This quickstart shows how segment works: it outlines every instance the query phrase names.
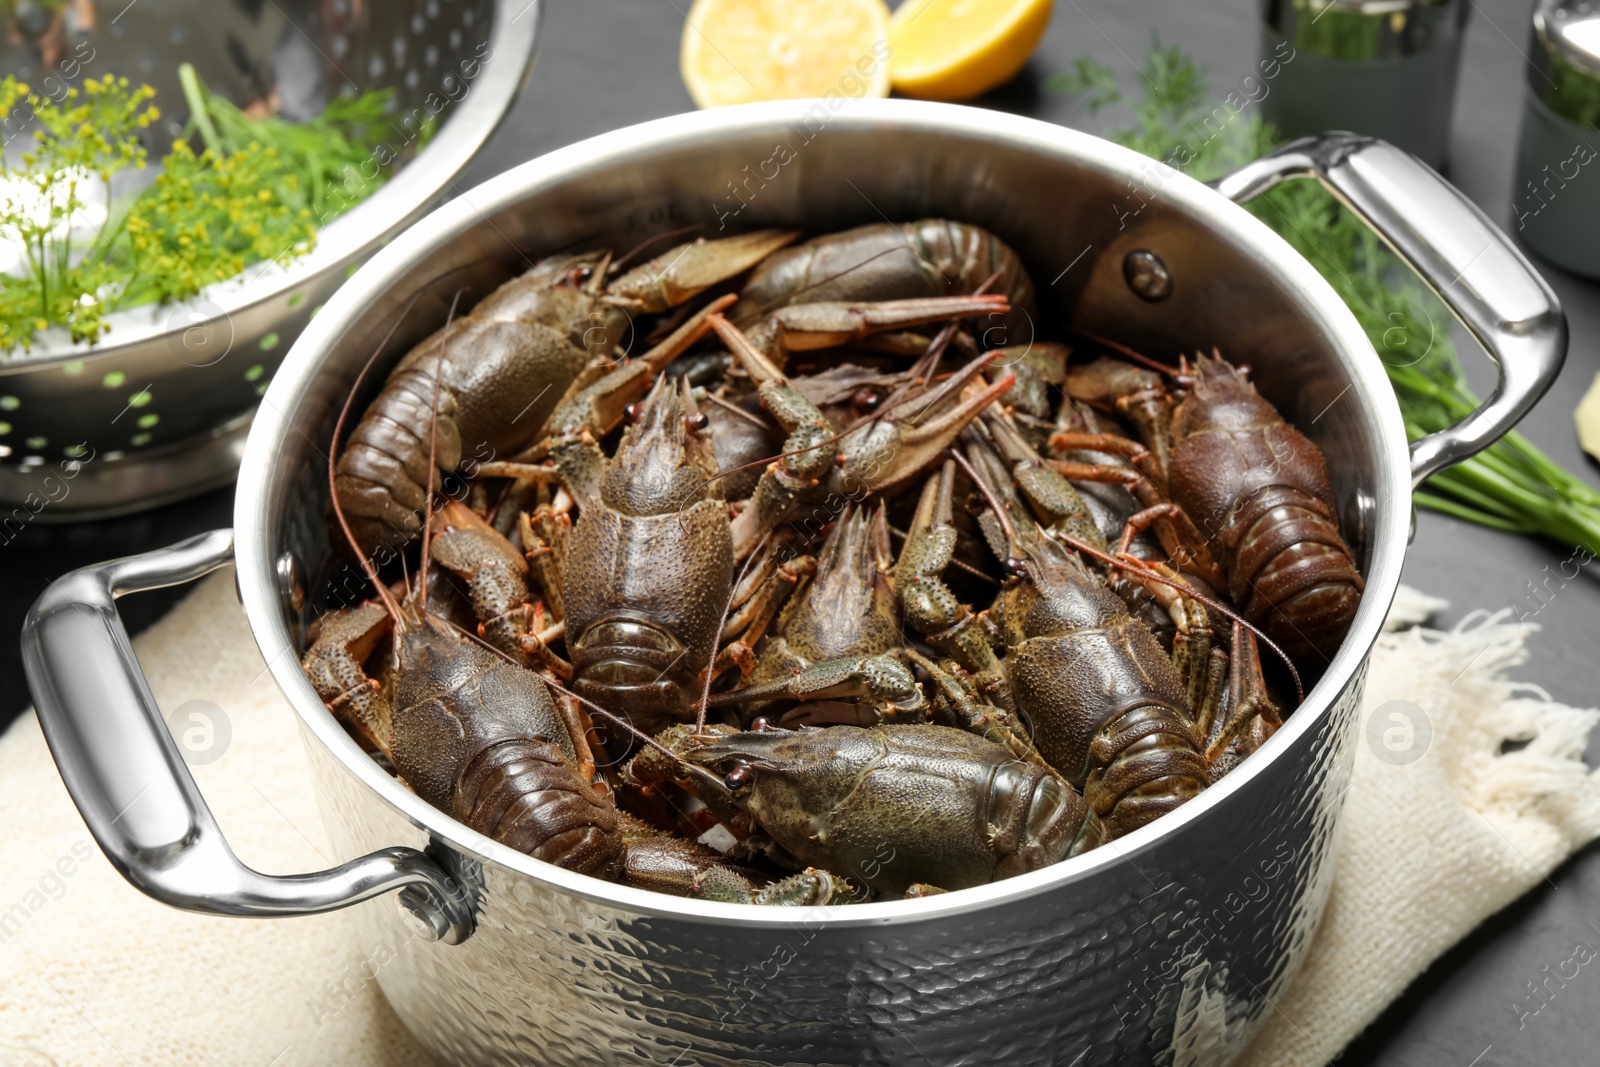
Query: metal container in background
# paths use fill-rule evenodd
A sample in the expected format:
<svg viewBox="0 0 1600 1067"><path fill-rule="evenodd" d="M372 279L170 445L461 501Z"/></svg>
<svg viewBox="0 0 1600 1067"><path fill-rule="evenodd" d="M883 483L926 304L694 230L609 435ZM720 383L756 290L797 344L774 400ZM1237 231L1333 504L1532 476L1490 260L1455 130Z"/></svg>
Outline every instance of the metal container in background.
<svg viewBox="0 0 1600 1067"><path fill-rule="evenodd" d="M1263 0L1261 68L1270 88L1261 101L1263 114L1287 139L1332 130L1345 130L1382 138L1411 152L1436 170L1444 170L1468 4L1463 0Z"/></svg>
<svg viewBox="0 0 1600 1067"><path fill-rule="evenodd" d="M93 26L68 27L65 39L47 48L36 38L50 22L30 17L16 41L0 33L0 75L14 74L54 100L85 79L113 75L153 86L164 119L149 128L149 159L159 160L182 132L187 110L176 72L180 62L191 62L212 92L241 106L276 92L283 115L300 120L318 113L333 93L389 88L395 103L372 169L392 158L402 162L383 186L318 230L315 248L297 260L259 263L179 304L144 304L107 315L111 330L94 346L73 342L63 327L41 331L28 354L0 352L0 544L31 523L81 520L143 510L225 484L235 476L253 413L292 343L339 286L372 254L443 198L514 101L530 70L541 6L538 0L391 0L371 4L349 0L233 0L202 5L196 0L143 0L106 6ZM6 142L32 119L18 110L4 117Z"/></svg>
<svg viewBox="0 0 1600 1067"><path fill-rule="evenodd" d="M1534 251L1558 266L1587 277L1600 277L1600 112L1600 3L1595 0L1539 0L1533 11L1525 103L1513 196L1512 218L1517 232Z"/></svg>

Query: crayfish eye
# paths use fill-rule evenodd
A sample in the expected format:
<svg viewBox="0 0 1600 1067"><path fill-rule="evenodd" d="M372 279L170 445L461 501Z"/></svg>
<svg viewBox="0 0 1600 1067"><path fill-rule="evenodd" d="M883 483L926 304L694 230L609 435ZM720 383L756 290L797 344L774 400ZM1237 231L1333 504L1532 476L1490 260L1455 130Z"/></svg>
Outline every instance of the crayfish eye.
<svg viewBox="0 0 1600 1067"><path fill-rule="evenodd" d="M738 794L749 789L754 784L755 773L748 764L740 763L727 773L724 780L724 784L731 793Z"/></svg>
<svg viewBox="0 0 1600 1067"><path fill-rule="evenodd" d="M709 426L709 416L703 412L693 412L683 416L685 427L691 432L702 432Z"/></svg>
<svg viewBox="0 0 1600 1067"><path fill-rule="evenodd" d="M862 411L870 411L876 409L883 399L879 393L873 390L864 388L857 391L852 398L853 405Z"/></svg>
<svg viewBox="0 0 1600 1067"><path fill-rule="evenodd" d="M629 403L624 409L624 415L627 421L631 424L635 424L639 422L642 416L642 407L636 403Z"/></svg>
<svg viewBox="0 0 1600 1067"><path fill-rule="evenodd" d="M1009 577L1018 578L1025 578L1027 574L1027 562L1021 558L1012 556L1007 558L1002 565L1004 571Z"/></svg>
<svg viewBox="0 0 1600 1067"><path fill-rule="evenodd" d="M774 728L769 718L762 716L753 720L748 728L752 732L767 732L773 730Z"/></svg>

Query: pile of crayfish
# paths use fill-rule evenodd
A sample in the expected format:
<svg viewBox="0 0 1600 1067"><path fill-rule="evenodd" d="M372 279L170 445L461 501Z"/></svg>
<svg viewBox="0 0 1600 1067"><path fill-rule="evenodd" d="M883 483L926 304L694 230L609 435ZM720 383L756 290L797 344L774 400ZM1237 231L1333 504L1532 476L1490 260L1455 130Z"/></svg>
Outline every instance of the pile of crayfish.
<svg viewBox="0 0 1600 1067"><path fill-rule="evenodd" d="M351 390L328 454L333 517L374 596L324 613L310 631L302 665L321 697L360 743L419 796L495 841L575 872L704 900L789 905L849 902L959 890L1047 866L1135 830L1196 796L1269 739L1346 633L1364 583L1340 530L1325 459L1219 351L1162 363L1107 339L1074 337L1074 346L1018 337L1035 318L1033 284L1013 249L975 225L926 219L903 226L874 225L806 240L786 229L689 242L631 270L606 251L553 256L484 297L405 354L357 419Z"/></svg>

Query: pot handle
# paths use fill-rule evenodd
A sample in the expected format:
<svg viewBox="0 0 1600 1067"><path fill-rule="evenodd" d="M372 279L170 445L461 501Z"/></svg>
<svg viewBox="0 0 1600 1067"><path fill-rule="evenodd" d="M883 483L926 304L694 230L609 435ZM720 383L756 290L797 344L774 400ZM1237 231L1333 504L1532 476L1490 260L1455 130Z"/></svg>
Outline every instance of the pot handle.
<svg viewBox="0 0 1600 1067"><path fill-rule="evenodd" d="M403 900L436 938L454 944L464 940L472 928L471 908L457 883L432 859L411 847L391 847L321 872L268 876L245 866L233 853L196 786L145 679L115 605L117 596L196 580L233 559L233 531L222 529L194 537L167 548L80 569L54 582L34 604L21 630L24 666L46 740L70 794L100 848L124 878L151 897L178 908L205 913L263 917L317 913L338 909L405 886Z"/></svg>
<svg viewBox="0 0 1600 1067"><path fill-rule="evenodd" d="M1569 340L1565 316L1553 291L1509 239L1471 201L1416 157L1385 141L1352 133L1330 132L1296 140L1212 183L1215 189L1235 202L1246 202L1288 178L1315 177L1359 217L1433 289L1498 365L1499 382L1486 402L1457 426L1418 439L1410 446L1413 487L1437 471L1481 451L1511 429L1543 395L1558 376Z"/></svg>

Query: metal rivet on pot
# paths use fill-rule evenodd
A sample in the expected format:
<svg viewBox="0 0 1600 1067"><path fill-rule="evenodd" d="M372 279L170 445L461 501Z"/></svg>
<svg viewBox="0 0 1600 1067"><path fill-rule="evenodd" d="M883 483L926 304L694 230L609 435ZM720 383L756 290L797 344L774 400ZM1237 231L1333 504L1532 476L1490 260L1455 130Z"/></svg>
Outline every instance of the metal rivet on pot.
<svg viewBox="0 0 1600 1067"><path fill-rule="evenodd" d="M1170 273L1164 262L1152 252L1144 249L1135 249L1127 254L1123 263L1123 271L1126 282L1136 295L1149 302L1159 302L1169 298L1172 290L1172 281Z"/></svg>
<svg viewBox="0 0 1600 1067"><path fill-rule="evenodd" d="M1372 494L1363 489L1358 489L1348 501L1345 508L1343 530L1347 542L1359 558L1367 549L1367 540L1373 515L1376 507L1376 501Z"/></svg>
<svg viewBox="0 0 1600 1067"><path fill-rule="evenodd" d="M450 930L450 922L430 891L420 886L414 885L401 889L396 896L402 917L408 917L420 924L419 935L432 942L441 940Z"/></svg>
<svg viewBox="0 0 1600 1067"><path fill-rule="evenodd" d="M302 577L303 571L294 552L285 552L278 558L276 568L280 594L284 597L291 611L297 616L303 611L306 601L306 594Z"/></svg>

